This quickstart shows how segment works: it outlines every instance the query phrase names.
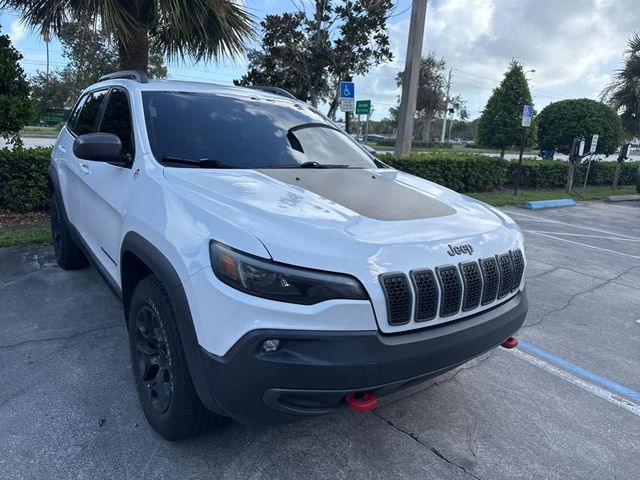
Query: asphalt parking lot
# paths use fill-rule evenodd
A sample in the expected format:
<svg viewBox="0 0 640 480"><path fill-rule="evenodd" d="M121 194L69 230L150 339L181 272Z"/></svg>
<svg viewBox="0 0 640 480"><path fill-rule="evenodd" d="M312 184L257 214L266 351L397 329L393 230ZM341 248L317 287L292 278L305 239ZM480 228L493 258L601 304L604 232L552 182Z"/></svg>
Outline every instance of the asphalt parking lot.
<svg viewBox="0 0 640 480"><path fill-rule="evenodd" d="M360 415L347 410L283 427L259 428L228 422L217 430L188 441L169 444L148 428L137 399L130 370L126 333L119 303L93 269L67 273L56 266L49 248L0 250L0 479L66 478L362 478L531 479L602 478L637 479L640 473L640 202L613 204L586 201L573 208L539 211L506 209L525 231L527 239L529 315L518 335L522 346L512 352L500 348L438 379L386 398L374 412Z"/></svg>

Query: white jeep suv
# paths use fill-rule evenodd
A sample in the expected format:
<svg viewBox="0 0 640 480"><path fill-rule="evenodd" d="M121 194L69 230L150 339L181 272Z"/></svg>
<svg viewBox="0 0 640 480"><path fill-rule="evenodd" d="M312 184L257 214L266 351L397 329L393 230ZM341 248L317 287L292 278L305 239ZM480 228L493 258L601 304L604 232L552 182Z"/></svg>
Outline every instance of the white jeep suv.
<svg viewBox="0 0 640 480"><path fill-rule="evenodd" d="M379 161L314 108L278 88L244 88L171 81L148 81L144 73L129 71L108 75L84 91L53 149L49 174L54 249L61 268L79 268L91 261L122 300L129 335L133 373L145 415L152 426L168 440L191 436L227 416L243 422L274 424L330 412L346 404L361 410L373 408L377 396L443 373L501 344L522 325L528 308L524 285L523 235L515 223L498 210L421 178L400 172Z"/></svg>

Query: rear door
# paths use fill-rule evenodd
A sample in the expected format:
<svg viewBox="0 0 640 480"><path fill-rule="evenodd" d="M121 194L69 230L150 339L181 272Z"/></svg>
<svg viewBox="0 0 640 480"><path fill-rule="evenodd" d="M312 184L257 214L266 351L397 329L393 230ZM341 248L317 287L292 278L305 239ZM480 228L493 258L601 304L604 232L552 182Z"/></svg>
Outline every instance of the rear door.
<svg viewBox="0 0 640 480"><path fill-rule="evenodd" d="M93 252L114 279L119 279L120 240L124 213L126 207L125 198L133 180L131 164L127 167L113 165L108 163L83 160L79 163L81 167L81 181L82 221L88 228L84 238ZM123 88L115 87L110 89L98 120L96 131L115 134L119 137L123 147L123 153L128 154L133 162L135 153L135 140L133 135L131 109L128 94Z"/></svg>

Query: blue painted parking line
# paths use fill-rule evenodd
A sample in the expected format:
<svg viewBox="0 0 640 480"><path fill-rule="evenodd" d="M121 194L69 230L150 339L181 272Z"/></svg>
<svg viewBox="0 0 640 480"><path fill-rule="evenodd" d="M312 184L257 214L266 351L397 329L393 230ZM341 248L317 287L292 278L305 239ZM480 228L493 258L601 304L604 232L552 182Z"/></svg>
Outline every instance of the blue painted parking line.
<svg viewBox="0 0 640 480"><path fill-rule="evenodd" d="M640 400L640 392L619 384L609 379L594 373L582 367L578 366L551 353L545 351L523 340L519 339L518 348L538 356L567 370L579 375L612 391L636 400Z"/></svg>

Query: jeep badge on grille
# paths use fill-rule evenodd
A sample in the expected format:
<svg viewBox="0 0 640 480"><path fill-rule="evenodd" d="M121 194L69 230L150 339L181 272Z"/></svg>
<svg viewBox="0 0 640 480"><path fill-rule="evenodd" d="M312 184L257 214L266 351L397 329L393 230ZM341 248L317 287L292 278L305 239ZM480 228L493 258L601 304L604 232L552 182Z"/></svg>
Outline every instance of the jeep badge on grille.
<svg viewBox="0 0 640 480"><path fill-rule="evenodd" d="M448 244L449 250L446 252L451 256L459 255L463 254L467 254L472 255L473 251L473 247L469 244L465 244L461 245L453 246L450 244Z"/></svg>

